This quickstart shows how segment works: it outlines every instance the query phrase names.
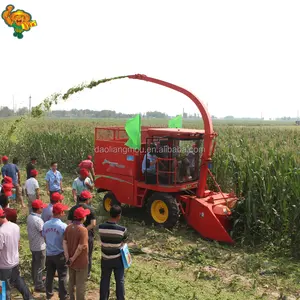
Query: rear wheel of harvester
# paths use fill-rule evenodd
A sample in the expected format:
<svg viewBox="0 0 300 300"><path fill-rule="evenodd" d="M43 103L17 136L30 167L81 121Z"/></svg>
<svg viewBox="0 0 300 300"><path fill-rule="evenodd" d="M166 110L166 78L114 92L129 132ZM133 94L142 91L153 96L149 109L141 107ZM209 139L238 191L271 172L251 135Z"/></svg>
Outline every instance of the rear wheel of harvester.
<svg viewBox="0 0 300 300"><path fill-rule="evenodd" d="M110 192L109 192L107 193L106 193L103 199L103 207L106 212L109 212L112 206L115 205L120 205L120 204L117 200L114 194Z"/></svg>
<svg viewBox="0 0 300 300"><path fill-rule="evenodd" d="M149 199L147 203L147 209L148 213L151 218L153 224L165 226L163 227L167 228L171 228L175 226L179 220L180 212L176 199L172 196L168 194L162 193L154 193Z"/></svg>

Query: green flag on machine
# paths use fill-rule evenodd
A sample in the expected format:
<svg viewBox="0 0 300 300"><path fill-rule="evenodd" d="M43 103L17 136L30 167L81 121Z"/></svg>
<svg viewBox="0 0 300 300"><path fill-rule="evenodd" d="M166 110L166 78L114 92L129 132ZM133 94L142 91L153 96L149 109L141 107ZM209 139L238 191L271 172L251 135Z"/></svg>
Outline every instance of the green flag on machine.
<svg viewBox="0 0 300 300"><path fill-rule="evenodd" d="M141 115L139 114L134 117L135 118L128 119L125 125L125 130L129 138L125 145L129 147L129 148L141 150Z"/></svg>
<svg viewBox="0 0 300 300"><path fill-rule="evenodd" d="M176 117L169 120L168 123L168 127L171 128L182 128L182 117L183 116L180 115L176 116Z"/></svg>

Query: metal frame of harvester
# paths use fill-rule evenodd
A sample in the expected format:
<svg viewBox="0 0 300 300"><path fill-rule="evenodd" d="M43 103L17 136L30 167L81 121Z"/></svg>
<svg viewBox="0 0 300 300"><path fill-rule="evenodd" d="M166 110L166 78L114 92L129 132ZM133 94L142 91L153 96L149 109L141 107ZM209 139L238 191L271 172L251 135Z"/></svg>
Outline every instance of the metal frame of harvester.
<svg viewBox="0 0 300 300"><path fill-rule="evenodd" d="M189 97L197 107L201 114L205 130L146 127L142 127L141 133L142 149L138 151L128 148L125 144L128 138L124 127L95 127L95 173L96 177L95 186L98 192L106 192L103 201L104 210L108 211L113 203L125 204L135 207L146 207L153 223L158 224L171 228L176 224L181 214L186 220L187 224L199 232L202 237L223 242L232 243L234 242L228 232L231 226L230 217L238 199L234 193L224 193L213 177L210 168L213 154L216 144L216 134L213 129L211 118L206 108L198 98L188 91L176 85L140 74L127 76L129 78L151 82L175 90ZM175 169L171 167L166 171L160 171L159 161L170 167L177 158L171 154L165 158L159 158L156 169L157 175L157 183L151 184L145 182L145 176L141 171L142 162L150 142L165 140L172 147L178 144L179 140L196 142L199 146L202 142L203 147L202 153L198 155L196 173L196 177L185 182L176 182L176 163ZM208 175L212 178L217 191L209 190L207 185ZM159 183L159 172L167 173L168 182Z"/></svg>

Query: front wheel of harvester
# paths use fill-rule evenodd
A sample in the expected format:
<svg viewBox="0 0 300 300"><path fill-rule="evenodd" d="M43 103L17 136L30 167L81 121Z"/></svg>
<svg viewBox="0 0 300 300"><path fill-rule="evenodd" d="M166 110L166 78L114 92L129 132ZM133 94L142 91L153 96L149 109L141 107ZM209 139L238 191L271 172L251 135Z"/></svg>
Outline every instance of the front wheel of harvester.
<svg viewBox="0 0 300 300"><path fill-rule="evenodd" d="M161 225L166 228L172 228L176 225L178 221L180 216L180 212L179 207L175 198L169 194L161 193L154 193L147 202L147 211L153 223L157 225Z"/></svg>
<svg viewBox="0 0 300 300"><path fill-rule="evenodd" d="M117 200L114 194L110 192L108 192L108 194L107 192L103 198L103 207L106 212L110 212L111 207L114 205L120 205L120 204Z"/></svg>

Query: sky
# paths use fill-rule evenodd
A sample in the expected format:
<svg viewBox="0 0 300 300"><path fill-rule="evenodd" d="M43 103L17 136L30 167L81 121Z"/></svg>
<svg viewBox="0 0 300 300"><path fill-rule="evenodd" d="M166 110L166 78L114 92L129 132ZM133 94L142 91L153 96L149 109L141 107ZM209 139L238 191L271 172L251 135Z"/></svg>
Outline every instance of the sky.
<svg viewBox="0 0 300 300"><path fill-rule="evenodd" d="M27 106L31 94L33 107L55 92L65 92L70 88L81 83L110 77L140 73L179 85L195 94L208 108L210 114L219 117L231 115L238 117L257 117L274 118L284 116L297 116L297 112L300 108L300 44L299 34L300 28L300 1L254 0L249 1L155 0L150 1L132 0L44 1L18 0L8 3L1 1L2 11L10 4L31 14L33 20L37 20L37 26L24 33L24 38L20 40L13 36L13 28L8 27L0 18L0 106L19 107ZM183 110L188 113L199 113L190 99L179 93L152 83L129 79L124 79L103 84L95 88L72 96L69 100L52 108L55 109L86 109L101 110L108 109L126 113L143 113L156 110L173 115L181 114Z"/></svg>

